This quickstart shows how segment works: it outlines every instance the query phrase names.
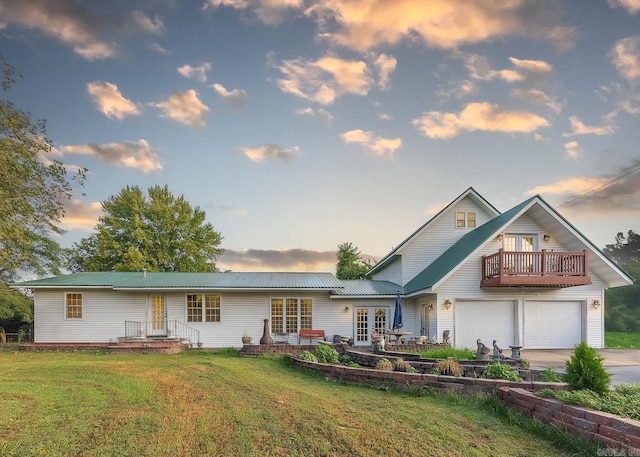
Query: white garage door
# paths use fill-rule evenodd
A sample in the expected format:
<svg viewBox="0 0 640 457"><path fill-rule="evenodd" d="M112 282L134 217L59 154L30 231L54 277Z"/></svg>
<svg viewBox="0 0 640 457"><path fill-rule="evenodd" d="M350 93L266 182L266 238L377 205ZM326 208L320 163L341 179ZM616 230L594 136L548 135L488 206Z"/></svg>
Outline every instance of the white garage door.
<svg viewBox="0 0 640 457"><path fill-rule="evenodd" d="M455 347L477 348L476 340L480 339L486 345L492 348L492 340L496 340L499 347L504 348L514 344L515 338L515 306L513 301L498 301L464 302L458 301L455 306Z"/></svg>
<svg viewBox="0 0 640 457"><path fill-rule="evenodd" d="M565 302L536 302L526 301L524 307L524 327L523 344L525 349L563 349L572 348L581 341L582 331L582 321L581 302L577 301Z"/></svg>

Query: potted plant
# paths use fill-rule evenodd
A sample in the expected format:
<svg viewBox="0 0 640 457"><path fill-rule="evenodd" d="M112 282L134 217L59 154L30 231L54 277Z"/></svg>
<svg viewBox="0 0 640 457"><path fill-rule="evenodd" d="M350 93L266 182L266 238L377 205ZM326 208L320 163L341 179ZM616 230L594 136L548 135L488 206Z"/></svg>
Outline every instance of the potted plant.
<svg viewBox="0 0 640 457"><path fill-rule="evenodd" d="M252 340L252 337L248 335L247 331L245 330L244 334L242 337L242 343L245 344L251 344Z"/></svg>

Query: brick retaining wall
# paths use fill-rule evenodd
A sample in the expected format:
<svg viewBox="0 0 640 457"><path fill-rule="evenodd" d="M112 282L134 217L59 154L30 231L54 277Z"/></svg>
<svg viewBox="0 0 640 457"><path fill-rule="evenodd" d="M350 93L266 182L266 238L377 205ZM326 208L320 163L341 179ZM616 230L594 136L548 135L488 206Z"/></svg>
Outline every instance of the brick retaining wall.
<svg viewBox="0 0 640 457"><path fill-rule="evenodd" d="M605 454L601 455L613 455L640 456L640 421L623 418L605 412L593 411L577 406L565 404L559 400L542 398L522 388L506 387L499 388L499 397L509 406L526 416L535 418L541 422L554 425L565 430L571 434L581 436L593 441L598 441L607 448L618 453Z"/></svg>

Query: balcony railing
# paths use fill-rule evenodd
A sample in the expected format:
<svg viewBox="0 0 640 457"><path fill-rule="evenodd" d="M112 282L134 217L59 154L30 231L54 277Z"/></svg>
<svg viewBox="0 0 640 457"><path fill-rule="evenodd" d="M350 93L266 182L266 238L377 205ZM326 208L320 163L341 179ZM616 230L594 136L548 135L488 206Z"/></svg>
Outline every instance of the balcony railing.
<svg viewBox="0 0 640 457"><path fill-rule="evenodd" d="M125 338L129 339L134 338L149 338L160 337L181 339L189 341L192 344L198 344L200 341L199 331L186 325L180 321L174 320L168 320L164 321L147 322L133 321L125 321Z"/></svg>
<svg viewBox="0 0 640 457"><path fill-rule="evenodd" d="M505 251L500 249L498 253L482 257L482 274L481 287L551 287L560 288L591 284L591 280L588 273L588 258L586 250L578 252L564 252L543 250L539 252L521 252Z"/></svg>

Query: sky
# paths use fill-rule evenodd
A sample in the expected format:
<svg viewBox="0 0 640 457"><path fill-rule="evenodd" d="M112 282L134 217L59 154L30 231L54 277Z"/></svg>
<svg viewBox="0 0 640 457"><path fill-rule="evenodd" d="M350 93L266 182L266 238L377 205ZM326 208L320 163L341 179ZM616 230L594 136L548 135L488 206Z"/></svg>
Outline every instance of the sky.
<svg viewBox="0 0 640 457"><path fill-rule="evenodd" d="M88 168L86 183L68 203L62 225L68 232L57 241L65 248L90 235L101 213L101 203L127 186L165 186L202 210L223 239L219 268L237 271L335 271L337 245L350 241L365 256L377 261L470 186L502 212L538 193L598 247L613 243L618 232L640 231L640 0L190 0L117 0L106 2L61 0L0 0L0 55L24 75L5 96L36 119L47 119L47 133L55 147L47 159L61 160L71 172L78 167Z"/></svg>

